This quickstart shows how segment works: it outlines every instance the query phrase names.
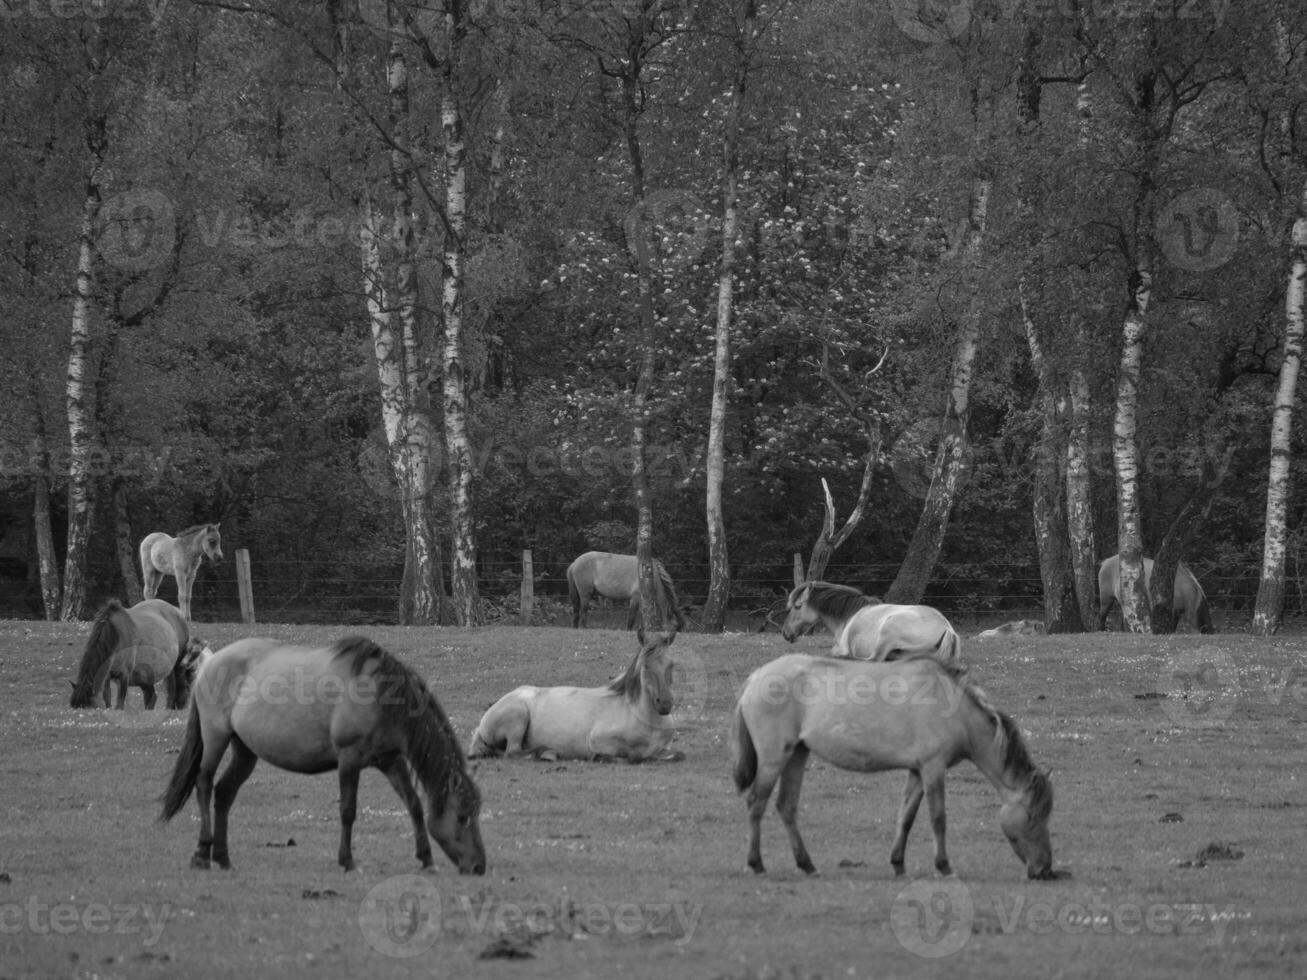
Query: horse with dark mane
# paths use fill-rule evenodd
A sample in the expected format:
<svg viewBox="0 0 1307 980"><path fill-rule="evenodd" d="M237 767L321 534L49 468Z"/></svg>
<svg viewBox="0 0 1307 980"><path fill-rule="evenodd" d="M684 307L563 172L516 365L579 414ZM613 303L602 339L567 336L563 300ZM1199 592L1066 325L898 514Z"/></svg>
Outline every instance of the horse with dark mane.
<svg viewBox="0 0 1307 980"><path fill-rule="evenodd" d="M117 600L111 600L96 614L79 667L70 702L72 708L94 707L96 695L102 693L104 705L109 706L111 681L118 681L117 709L124 709L128 685L140 687L146 709L153 709L157 700L155 686L163 681L166 688L166 706L171 710L185 707L196 660L205 645L191 635L188 623L177 608L162 600L148 599L127 609Z"/></svg>
<svg viewBox="0 0 1307 980"><path fill-rule="evenodd" d="M787 600L787 617L781 633L790 643L821 624L836 637L832 652L834 656L876 661L893 660L913 653L928 652L943 662L956 663L961 653L960 639L949 621L937 610L930 606L889 604L851 587L813 580L794 587Z"/></svg>
<svg viewBox="0 0 1307 980"><path fill-rule="evenodd" d="M633 629L641 609L637 556L591 551L581 555L570 564L566 572L572 609L572 626L580 628L586 627L590 599L595 592L607 598L628 601L629 607L626 629ZM679 600L671 576L659 560L653 559L655 589L661 593L660 600L674 621L674 631L680 631L685 625L685 619L679 608Z"/></svg>
<svg viewBox="0 0 1307 980"><path fill-rule="evenodd" d="M1054 793L1047 774L1035 765L1013 720L992 706L983 692L958 669L924 654L888 662L867 662L788 654L758 669L748 679L734 711L735 785L747 795L750 829L748 866L757 873L765 871L760 852L761 821L774 786L779 782L778 810L799 868L810 874L816 870L797 828L797 806L809 754L842 768L865 773L904 768L909 771L890 860L896 874L904 874L906 840L924 795L935 835L935 868L946 876L952 870L945 846L944 780L949 767L969 758L997 789L1002 800L1000 826L1031 878L1054 878L1049 828Z"/></svg>
<svg viewBox="0 0 1307 980"><path fill-rule="evenodd" d="M1176 564L1173 592L1172 612L1177 624L1186 623L1192 629L1205 634L1215 633L1209 605L1204 591L1195 576L1182 561ZM1120 583L1120 554L1109 557L1101 564L1098 577L1100 608L1097 626L1099 630L1104 630L1110 613L1115 605L1119 605ZM1150 587L1154 562L1152 558L1143 558L1145 590Z"/></svg>
<svg viewBox="0 0 1307 980"><path fill-rule="evenodd" d="M338 770L341 830L338 861L345 870L355 869L351 842L361 770L372 766L383 772L407 807L416 839L416 855L424 869L433 866L428 831L461 873L483 874L487 863L479 829L480 793L467 771L465 757L450 722L433 693L417 673L369 639L355 635L326 648L289 646L265 637L236 641L208 658L198 676L185 737L163 798L162 821L177 815L194 789L198 797L201 825L193 868L229 867L227 817L237 792L260 758L289 771L312 774ZM227 747L232 748L232 760L215 787L214 777ZM427 821L411 775L425 790L430 813Z"/></svg>

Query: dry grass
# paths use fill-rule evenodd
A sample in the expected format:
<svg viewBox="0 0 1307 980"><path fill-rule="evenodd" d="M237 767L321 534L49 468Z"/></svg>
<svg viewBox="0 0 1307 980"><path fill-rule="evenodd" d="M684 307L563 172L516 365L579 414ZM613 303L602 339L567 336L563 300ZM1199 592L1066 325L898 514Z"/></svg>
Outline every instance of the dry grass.
<svg viewBox="0 0 1307 980"><path fill-rule="evenodd" d="M821 875L809 879L795 869L779 822L770 815L764 829L765 877L745 871L745 808L730 784L726 720L736 692L749 671L791 648L774 635L680 636L680 763L642 766L491 761L479 767L490 870L484 878L461 878L443 861L433 876L415 880L410 830L398 800L379 773L365 774L354 843L362 874L345 875L335 867L337 782L259 767L232 810L232 873L188 869L197 827L193 805L169 826L156 825L157 798L182 733L182 714L143 713L135 691L125 714L67 709L67 684L86 638L86 626L10 621L0 631L0 977L351 976L721 978L1299 975L1303 964L1301 852L1307 797L1299 778L1306 762L1307 652L1300 638L1078 636L969 642L963 652L995 704L1016 717L1038 762L1055 770L1055 863L1074 877L1053 883L1028 882L997 828L997 797L976 770L963 762L948 778L949 845L958 880L933 877L928 822L920 819L908 851L909 879L894 879L887 860L902 774L864 776L811 765L799 818ZM425 673L464 739L487 704L519 682L600 684L635 652L630 634L601 630L495 628L478 631L376 627L365 632ZM203 627L214 646L253 632L323 643L355 628L225 625ZM386 908L397 947L425 949L413 959L382 954ZM1194 696L1182 700L1174 678L1194 674ZM829 638L812 636L798 647L823 650Z"/></svg>

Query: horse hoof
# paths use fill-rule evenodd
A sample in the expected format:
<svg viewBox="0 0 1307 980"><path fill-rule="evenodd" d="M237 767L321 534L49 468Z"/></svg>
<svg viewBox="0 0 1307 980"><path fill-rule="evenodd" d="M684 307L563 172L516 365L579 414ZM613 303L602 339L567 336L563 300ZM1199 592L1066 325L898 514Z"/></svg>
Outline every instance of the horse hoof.
<svg viewBox="0 0 1307 980"><path fill-rule="evenodd" d="M192 856L190 865L193 869L208 870L211 868L211 863L209 858L197 854Z"/></svg>
<svg viewBox="0 0 1307 980"><path fill-rule="evenodd" d="M749 868L755 875L760 875L765 873L765 868L761 861L754 862L753 860L747 863Z"/></svg>
<svg viewBox="0 0 1307 980"><path fill-rule="evenodd" d="M905 875L905 865L900 863L893 863L892 866L893 872L896 877L901 877Z"/></svg>
<svg viewBox="0 0 1307 980"><path fill-rule="evenodd" d="M819 873L813 864L808 863L806 864L799 864L799 868L808 876L817 876Z"/></svg>

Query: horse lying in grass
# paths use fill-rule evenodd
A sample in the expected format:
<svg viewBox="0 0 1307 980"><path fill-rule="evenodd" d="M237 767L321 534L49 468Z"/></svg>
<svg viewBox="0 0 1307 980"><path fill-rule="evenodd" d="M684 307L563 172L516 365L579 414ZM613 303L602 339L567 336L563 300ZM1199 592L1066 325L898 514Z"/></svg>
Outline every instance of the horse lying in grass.
<svg viewBox="0 0 1307 980"><path fill-rule="evenodd" d="M1013 721L991 705L982 691L959 670L926 656L875 663L790 654L753 671L737 701L732 728L735 750L734 780L738 790L747 793L750 831L747 862L755 874L764 872L760 851L761 821L774 786L779 782L778 810L799 868L810 875L816 870L797 828L797 808L805 769L810 753L843 769L864 772L907 769L909 774L890 858L896 876L904 873L906 841L924 794L935 837L935 868L944 876L953 873L945 845L944 780L949 767L969 758L997 789L1001 797L1000 826L1031 879L1055 878L1049 828L1054 793L1047 774L1035 766Z"/></svg>
<svg viewBox="0 0 1307 980"><path fill-rule="evenodd" d="M339 771L341 833L337 860L346 871L354 870L352 835L361 770L370 766L382 770L407 807L416 840L416 856L425 870L434 866L428 831L461 874L483 874L487 864L479 828L480 796L452 726L436 698L418 674L365 637L349 637L327 648L295 647L265 638L245 639L226 646L209 658L198 674L186 734L162 800L161 820L169 820L179 812L193 791L197 792L201 824L192 868L229 867L228 814L238 790L261 758L285 770L310 774ZM232 760L215 787L214 777L228 746L232 748ZM425 790L430 813L428 821L409 773Z"/></svg>
<svg viewBox="0 0 1307 980"><path fill-rule="evenodd" d="M545 759L625 760L632 763L652 760L679 761L683 754L666 750L675 732L668 717L673 709L672 681L673 663L667 650L677 634L656 633L648 638L642 629L636 634L641 648L624 672L605 686L592 688L520 686L502 697L484 713L473 736L469 757L504 756L511 757L534 756Z"/></svg>
<svg viewBox="0 0 1307 980"><path fill-rule="evenodd" d="M1207 598L1196 578L1182 561L1176 564L1172 611L1177 624L1186 623L1191 629L1209 635L1215 631ZM1098 577L1100 608L1097 627L1100 631L1106 628L1107 619L1114 605L1119 605L1120 583L1120 554L1107 558L1100 566ZM1154 561L1150 558L1143 558L1145 589L1150 587Z"/></svg>
<svg viewBox="0 0 1307 980"><path fill-rule="evenodd" d="M874 661L894 660L912 654L926 652L945 663L956 664L961 656L960 638L949 621L937 610L929 606L886 604L851 587L819 581L802 583L791 591L787 600L787 615L781 634L791 643L821 623L836 637L832 656Z"/></svg>
<svg viewBox="0 0 1307 980"><path fill-rule="evenodd" d="M74 708L94 707L97 692L101 694L106 708L110 705L112 682L117 682L118 692L116 708L124 709L128 686L141 688L145 709L153 709L157 701L156 685L163 681L166 689L166 706L171 710L185 707L198 658L206 648L203 643L191 635L188 623L177 608L162 600L148 599L127 609L117 600L110 600L95 617L73 686L70 706Z"/></svg>

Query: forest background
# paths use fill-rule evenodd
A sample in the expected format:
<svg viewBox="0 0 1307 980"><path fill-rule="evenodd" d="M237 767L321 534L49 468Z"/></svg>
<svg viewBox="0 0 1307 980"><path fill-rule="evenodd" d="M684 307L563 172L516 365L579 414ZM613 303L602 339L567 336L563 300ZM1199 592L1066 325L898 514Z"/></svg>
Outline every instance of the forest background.
<svg viewBox="0 0 1307 980"><path fill-rule="evenodd" d="M475 623L515 613L522 550L531 549L538 593L561 595L566 563L589 548L660 557L707 628L774 603L801 551L813 572L890 597L964 611L1043 609L1051 628L1092 627L1092 569L1119 546L1191 565L1230 626L1250 623L1272 536L1280 542L1278 606L1289 616L1307 611L1307 510L1290 369L1300 357L1307 162L1307 10L1290 0L963 0L429 0L0 0L0 287L4 357L0 365L0 596L5 614L84 618L105 598L139 596L135 546L146 533L220 520L225 550L250 549L258 607L272 617ZM231 563L200 573L197 615L228 616L237 603Z"/></svg>

